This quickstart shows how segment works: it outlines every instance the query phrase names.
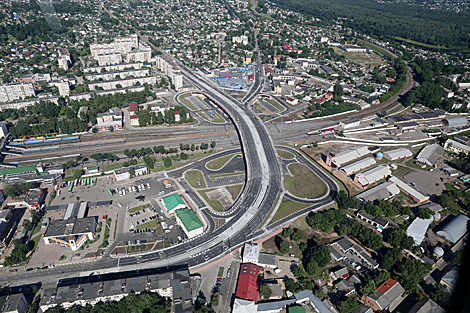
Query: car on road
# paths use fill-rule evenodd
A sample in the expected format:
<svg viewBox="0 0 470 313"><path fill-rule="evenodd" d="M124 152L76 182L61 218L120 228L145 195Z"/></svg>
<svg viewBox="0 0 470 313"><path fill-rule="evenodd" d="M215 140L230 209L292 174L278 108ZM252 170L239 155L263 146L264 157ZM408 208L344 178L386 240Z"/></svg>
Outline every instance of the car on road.
<svg viewBox="0 0 470 313"><path fill-rule="evenodd" d="M18 272L18 269L11 269L10 272Z"/></svg>
<svg viewBox="0 0 470 313"><path fill-rule="evenodd" d="M34 268L29 268L25 271L32 271L33 269Z"/></svg>
<svg viewBox="0 0 470 313"><path fill-rule="evenodd" d="M174 226L175 225L170 225L169 227L170 231Z"/></svg>
<svg viewBox="0 0 470 313"><path fill-rule="evenodd" d="M414 183L410 183L413 187L417 188L417 185Z"/></svg>
<svg viewBox="0 0 470 313"><path fill-rule="evenodd" d="M172 231L168 229L164 231L166 232L164 233L170 233Z"/></svg>
<svg viewBox="0 0 470 313"><path fill-rule="evenodd" d="M118 202L117 204L121 209L123 207L121 203Z"/></svg>
<svg viewBox="0 0 470 313"><path fill-rule="evenodd" d="M227 277L230 277L231 269L228 269L227 272Z"/></svg>
<svg viewBox="0 0 470 313"><path fill-rule="evenodd" d="M150 183L147 183L147 188L151 188Z"/></svg>
<svg viewBox="0 0 470 313"><path fill-rule="evenodd" d="M180 242L182 240L181 236L178 236L177 238Z"/></svg>
<svg viewBox="0 0 470 313"><path fill-rule="evenodd" d="M163 195L165 192L166 191L161 191L160 190L159 195Z"/></svg>

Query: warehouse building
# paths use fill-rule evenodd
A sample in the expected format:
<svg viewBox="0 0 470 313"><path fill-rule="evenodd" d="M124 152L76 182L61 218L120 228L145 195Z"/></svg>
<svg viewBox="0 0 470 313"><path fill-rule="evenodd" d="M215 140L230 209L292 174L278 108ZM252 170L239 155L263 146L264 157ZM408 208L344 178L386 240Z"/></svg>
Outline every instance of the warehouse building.
<svg viewBox="0 0 470 313"><path fill-rule="evenodd" d="M360 146L337 154L332 152L327 156L326 164L331 167L334 165L336 167L340 167L341 165L349 162L371 153L367 146Z"/></svg>
<svg viewBox="0 0 470 313"><path fill-rule="evenodd" d="M394 160L402 159L403 158L410 157L414 154L408 149L404 148L398 148L400 149L396 149L384 152L384 156L388 159L393 161Z"/></svg>
<svg viewBox="0 0 470 313"><path fill-rule="evenodd" d="M442 147L437 144L433 144L431 145L427 145L420 151L416 157L417 160L430 166L431 166L437 161L444 151Z"/></svg>
<svg viewBox="0 0 470 313"><path fill-rule="evenodd" d="M358 212L357 217L362 220L377 228L376 229L380 232L384 231L382 230L388 227L389 223L387 220L381 217L375 217L369 214L364 210L362 210Z"/></svg>
<svg viewBox="0 0 470 313"><path fill-rule="evenodd" d="M468 225L470 220L467 216L461 215L457 215L440 230L436 233L441 237L446 240L452 243L455 243L462 237L467 233Z"/></svg>
<svg viewBox="0 0 470 313"><path fill-rule="evenodd" d="M429 200L429 196L426 196L422 194L411 186L405 183L396 177L392 176L391 176L389 180L391 182L395 183L399 189L411 197L415 202L420 203L424 202L428 200Z"/></svg>
<svg viewBox="0 0 470 313"><path fill-rule="evenodd" d="M339 170L345 173L343 174L350 175L356 172L364 169L368 167L376 164L376 163L375 159L371 157L368 157L363 159L343 167Z"/></svg>
<svg viewBox="0 0 470 313"><path fill-rule="evenodd" d="M468 122L466 118L467 117L458 117L454 118L447 118L442 120L444 126L449 127L461 127L466 126Z"/></svg>
<svg viewBox="0 0 470 313"><path fill-rule="evenodd" d="M386 200L392 198L396 195L401 191L398 189L397 185L391 182L385 182L356 195L356 199L357 198L364 202L370 201L381 200Z"/></svg>
<svg viewBox="0 0 470 313"><path fill-rule="evenodd" d="M389 167L384 165L380 165L378 166L373 168L362 173L355 174L354 181L357 183L362 187L365 187L386 177L392 174Z"/></svg>
<svg viewBox="0 0 470 313"><path fill-rule="evenodd" d="M419 127L418 123L414 122L404 122L406 123L401 123L397 125L397 127L402 133L409 132L415 132Z"/></svg>
<svg viewBox="0 0 470 313"><path fill-rule="evenodd" d="M431 218L427 219L416 218L410 225L407 229L407 235L413 238L415 243L415 244L420 245L424 239L429 226L433 220L432 216Z"/></svg>

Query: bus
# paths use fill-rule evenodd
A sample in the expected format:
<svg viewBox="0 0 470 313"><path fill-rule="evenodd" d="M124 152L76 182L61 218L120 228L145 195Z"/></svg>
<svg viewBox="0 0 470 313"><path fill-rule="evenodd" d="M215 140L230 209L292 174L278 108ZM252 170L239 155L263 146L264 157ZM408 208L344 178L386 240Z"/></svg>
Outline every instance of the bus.
<svg viewBox="0 0 470 313"><path fill-rule="evenodd" d="M108 194L111 196L113 195L110 189L107 189Z"/></svg>
<svg viewBox="0 0 470 313"><path fill-rule="evenodd" d="M90 178L87 178L87 185L90 185Z"/></svg>
<svg viewBox="0 0 470 313"><path fill-rule="evenodd" d="M77 187L78 183L78 179L76 179L74 183L74 187Z"/></svg>
<svg viewBox="0 0 470 313"><path fill-rule="evenodd" d="M93 183L95 186L97 182L97 178L94 178L93 181Z"/></svg>
<svg viewBox="0 0 470 313"><path fill-rule="evenodd" d="M71 192L73 188L73 185L70 185L69 188L69 190L67 191Z"/></svg>

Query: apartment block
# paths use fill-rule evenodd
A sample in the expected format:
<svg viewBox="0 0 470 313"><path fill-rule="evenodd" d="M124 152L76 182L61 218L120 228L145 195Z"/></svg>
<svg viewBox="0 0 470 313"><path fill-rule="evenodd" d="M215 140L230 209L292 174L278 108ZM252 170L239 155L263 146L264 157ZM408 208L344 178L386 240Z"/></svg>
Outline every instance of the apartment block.
<svg viewBox="0 0 470 313"><path fill-rule="evenodd" d="M122 58L120 53L109 53L105 54L102 54L98 55L97 54L95 58L100 66L112 65L122 63Z"/></svg>
<svg viewBox="0 0 470 313"><path fill-rule="evenodd" d="M92 91L96 89L96 87L100 87L106 90L114 89L118 88L117 85L118 85L122 86L120 88L132 87L133 86L138 82L142 85L146 83L152 85L156 84L156 77L154 76L148 76L144 77L134 78L123 79L108 81L101 81L97 82L89 83L89 87L90 91Z"/></svg>
<svg viewBox="0 0 470 313"><path fill-rule="evenodd" d="M96 66L92 67L82 68L83 73L100 73L103 71L111 72L120 71L131 69L138 69L142 68L143 64L144 63L129 63L125 64L121 64L102 66Z"/></svg>
<svg viewBox="0 0 470 313"><path fill-rule="evenodd" d="M169 77L177 90L179 90L182 86L183 88L183 80L182 76L181 71L177 63L172 60L169 56L165 55L161 55L156 58L156 66Z"/></svg>
<svg viewBox="0 0 470 313"><path fill-rule="evenodd" d="M142 68L140 69L133 69L118 71L116 71L92 73L85 75L85 78L90 81L98 80L101 79L105 81L109 80L124 79L128 77L128 76L141 77L147 76L149 73L149 68Z"/></svg>
<svg viewBox="0 0 470 313"><path fill-rule="evenodd" d="M16 84L12 84L0 85L0 102L9 102L26 98L27 97L32 97L36 96L36 94L32 83L18 83Z"/></svg>
<svg viewBox="0 0 470 313"><path fill-rule="evenodd" d="M58 50L59 58L58 56L58 61L59 67L65 70L68 70L70 67L72 63L71 57L70 54L67 49L63 48L61 48Z"/></svg>

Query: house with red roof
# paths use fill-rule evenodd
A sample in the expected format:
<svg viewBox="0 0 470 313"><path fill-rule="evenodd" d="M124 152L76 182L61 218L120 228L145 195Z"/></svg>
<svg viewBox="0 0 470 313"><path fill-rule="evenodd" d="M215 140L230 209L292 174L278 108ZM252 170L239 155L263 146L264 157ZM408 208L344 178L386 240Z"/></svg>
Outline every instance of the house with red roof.
<svg viewBox="0 0 470 313"><path fill-rule="evenodd" d="M242 263L240 269L236 291L236 297L243 299L250 300L256 302L258 298L258 281L259 273L263 273L263 268L254 264L248 263Z"/></svg>
<svg viewBox="0 0 470 313"><path fill-rule="evenodd" d="M284 44L283 47L284 50L289 52L293 52L302 53L303 50L301 49L296 49L292 48L289 44Z"/></svg>
<svg viewBox="0 0 470 313"><path fill-rule="evenodd" d="M403 298L401 297L405 290L397 280L389 279L381 285L371 294L362 296L362 300L365 305L371 307L375 311L384 311L389 308L389 312L396 308Z"/></svg>
<svg viewBox="0 0 470 313"><path fill-rule="evenodd" d="M137 103L130 103L129 106L129 112L132 116L133 115L137 114L139 110L138 105Z"/></svg>

